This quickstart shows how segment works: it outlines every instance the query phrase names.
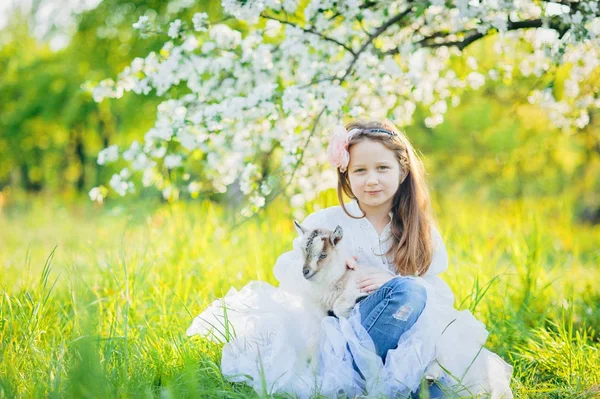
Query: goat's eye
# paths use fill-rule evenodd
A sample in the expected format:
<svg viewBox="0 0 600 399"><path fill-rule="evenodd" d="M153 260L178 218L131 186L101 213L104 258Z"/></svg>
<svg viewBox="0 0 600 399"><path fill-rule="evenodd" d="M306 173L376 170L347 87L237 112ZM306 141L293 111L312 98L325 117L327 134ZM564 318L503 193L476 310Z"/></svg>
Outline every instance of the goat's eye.
<svg viewBox="0 0 600 399"><path fill-rule="evenodd" d="M322 253L321 255L320 253L319 259L323 259L327 257L327 254L326 253Z"/></svg>

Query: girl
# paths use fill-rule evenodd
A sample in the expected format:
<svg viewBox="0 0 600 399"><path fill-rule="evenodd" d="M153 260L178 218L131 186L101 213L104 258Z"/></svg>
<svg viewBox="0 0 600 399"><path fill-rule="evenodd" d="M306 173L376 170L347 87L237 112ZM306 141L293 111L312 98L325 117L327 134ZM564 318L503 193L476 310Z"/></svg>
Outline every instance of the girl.
<svg viewBox="0 0 600 399"><path fill-rule="evenodd" d="M345 235L340 242L352 256L346 262L349 269L367 265L380 267L381 271L369 275L359 282L359 288L370 295L356 304L348 318L322 317L304 301L310 283L302 277L300 237L294 239L292 251L282 254L276 262L274 273L280 284L279 289L258 281L251 282L239 292L232 288L224 298L216 301L195 319L186 334L214 335L229 325L235 329L235 338L225 337L221 367L224 375L231 380L248 382L259 393L289 392L304 398L318 392L328 397L338 394L414 398L426 387L431 398L448 398L489 393L492 398L513 398L509 386L512 368L496 355L483 348L487 335L485 328L466 310L460 312L453 308L454 297L448 286L436 275L447 269L447 254L441 237L434 224L423 166L407 138L388 121L372 122L355 121L344 127L336 127L330 135L328 154L338 173L338 196L340 205L314 212L302 222L304 227L333 229L340 224ZM343 194L351 198L351 202L343 203Z"/></svg>

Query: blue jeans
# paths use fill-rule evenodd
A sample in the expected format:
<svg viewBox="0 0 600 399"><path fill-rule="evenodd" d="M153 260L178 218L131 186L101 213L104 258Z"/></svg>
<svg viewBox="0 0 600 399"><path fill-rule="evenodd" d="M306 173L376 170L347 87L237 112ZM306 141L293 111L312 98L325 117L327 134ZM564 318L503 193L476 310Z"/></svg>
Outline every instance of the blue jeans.
<svg viewBox="0 0 600 399"><path fill-rule="evenodd" d="M429 394L428 396L424 395L421 395L421 388L419 388L416 392L412 392L411 399L418 399L422 397L432 399L447 399L451 398L448 395L444 396L444 392L443 391L438 384L439 383L434 383L428 387ZM453 399L455 397L453 396L452 396Z"/></svg>
<svg viewBox="0 0 600 399"><path fill-rule="evenodd" d="M361 323L373 340L377 354L384 360L389 349L396 349L398 341L403 334L412 327L423 311L427 300L426 289L413 278L409 277L396 277L387 282L360 302ZM443 398L443 394L436 383L429 386L429 395L431 399ZM411 396L418 399L420 392L420 388ZM356 370L358 367L353 363Z"/></svg>
<svg viewBox="0 0 600 399"><path fill-rule="evenodd" d="M384 362L388 350L396 348L399 339L416 321L421 314L425 306L427 297L425 288L417 283L415 279L410 277L396 277L387 282L360 302L361 323L374 342L377 353Z"/></svg>

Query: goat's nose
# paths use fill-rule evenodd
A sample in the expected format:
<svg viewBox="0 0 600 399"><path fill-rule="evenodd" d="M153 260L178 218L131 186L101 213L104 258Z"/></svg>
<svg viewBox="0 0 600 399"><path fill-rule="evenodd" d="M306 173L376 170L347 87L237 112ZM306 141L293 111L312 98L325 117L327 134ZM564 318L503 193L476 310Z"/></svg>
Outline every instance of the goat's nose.
<svg viewBox="0 0 600 399"><path fill-rule="evenodd" d="M303 276L306 277L310 272L311 271L307 268L303 268Z"/></svg>

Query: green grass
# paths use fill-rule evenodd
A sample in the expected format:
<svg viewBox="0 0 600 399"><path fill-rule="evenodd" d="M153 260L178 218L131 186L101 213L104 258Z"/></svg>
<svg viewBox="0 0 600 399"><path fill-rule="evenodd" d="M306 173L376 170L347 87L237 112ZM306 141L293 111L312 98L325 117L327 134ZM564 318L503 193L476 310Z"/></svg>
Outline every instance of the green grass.
<svg viewBox="0 0 600 399"><path fill-rule="evenodd" d="M257 396L247 385L226 382L219 372L220 347L203 339L185 337L185 331L194 316L215 298L225 295L231 285L239 289L248 281L258 279L276 283L271 270L278 255L290 249L295 234L286 204L275 203L265 216L242 225L239 229L228 235L231 218L222 208L208 203L100 208L90 204L62 206L56 201L37 199L20 209L4 209L0 217L0 397L217 397L228 398ZM541 199L496 203L480 203L473 199L441 198L435 201L439 223L450 257L450 269L442 275L456 294L456 307L470 310L491 330L487 346L515 366L512 387L518 398L591 398L600 396L600 227L578 225L572 221L572 200ZM317 201L318 206L335 205L335 196L329 192Z"/></svg>

